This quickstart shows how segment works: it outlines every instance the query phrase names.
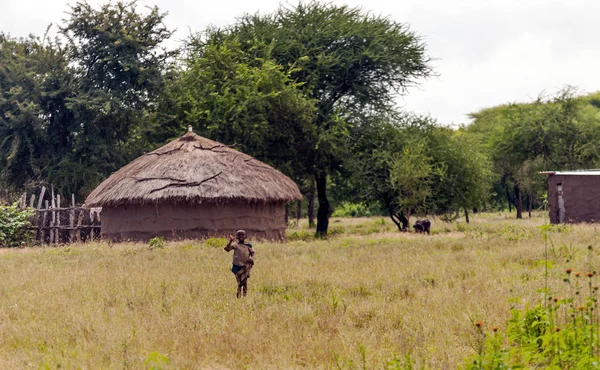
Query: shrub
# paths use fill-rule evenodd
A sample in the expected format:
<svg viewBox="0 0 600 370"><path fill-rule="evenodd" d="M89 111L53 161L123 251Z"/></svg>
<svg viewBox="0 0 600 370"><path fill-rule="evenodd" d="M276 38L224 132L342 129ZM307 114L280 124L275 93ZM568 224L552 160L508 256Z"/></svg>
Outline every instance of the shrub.
<svg viewBox="0 0 600 370"><path fill-rule="evenodd" d="M598 368L598 358L600 354L600 318L598 312L598 286L594 281L596 272L580 273L567 268L563 281L567 283L570 294L566 298L549 297L545 303L541 303L534 308L512 309L505 332L501 332L495 327L488 333L484 331L482 323L475 323L480 334L481 343L477 355L468 361L465 367L471 369L553 368L560 369L579 369Z"/></svg>
<svg viewBox="0 0 600 370"><path fill-rule="evenodd" d="M213 248L222 248L226 246L228 242L229 241L225 238L221 237L212 237L205 240L204 243L205 246Z"/></svg>
<svg viewBox="0 0 600 370"><path fill-rule="evenodd" d="M289 241L296 241L300 240L304 241L313 240L314 238L314 234L313 232L309 232L305 230L299 230L301 231L294 232L290 235L286 236Z"/></svg>
<svg viewBox="0 0 600 370"><path fill-rule="evenodd" d="M23 242L30 242L33 233L31 229L32 225L30 221L35 212L30 209L23 210L18 208L16 204L9 206L0 206L0 247L11 247L18 246Z"/></svg>
<svg viewBox="0 0 600 370"><path fill-rule="evenodd" d="M372 214L371 210L365 205L361 203L354 203L342 202L336 209L332 215L332 217L370 217Z"/></svg>
<svg viewBox="0 0 600 370"><path fill-rule="evenodd" d="M163 249L165 246L165 242L163 237L156 237L149 240L149 249L153 250L159 248L159 249Z"/></svg>

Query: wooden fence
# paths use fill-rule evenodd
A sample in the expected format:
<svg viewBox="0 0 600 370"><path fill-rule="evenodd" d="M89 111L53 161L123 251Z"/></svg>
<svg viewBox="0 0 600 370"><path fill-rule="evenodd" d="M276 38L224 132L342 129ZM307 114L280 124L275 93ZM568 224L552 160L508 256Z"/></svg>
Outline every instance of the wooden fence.
<svg viewBox="0 0 600 370"><path fill-rule="evenodd" d="M74 194L69 201L61 198L60 194L55 194L53 187L48 191L44 185L36 198L36 194L27 195L27 193L23 193L18 201L20 208L31 208L36 210L32 220L32 228L35 232L36 238L41 244L57 244L92 241L100 238L101 227L100 208L86 208L76 204Z"/></svg>

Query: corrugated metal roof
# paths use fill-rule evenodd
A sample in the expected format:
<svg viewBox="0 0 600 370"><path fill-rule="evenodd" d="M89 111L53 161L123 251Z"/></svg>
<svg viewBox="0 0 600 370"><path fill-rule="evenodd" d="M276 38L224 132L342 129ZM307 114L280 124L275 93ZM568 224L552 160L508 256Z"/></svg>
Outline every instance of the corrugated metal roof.
<svg viewBox="0 0 600 370"><path fill-rule="evenodd" d="M546 175L564 175L568 176L573 175L596 176L596 175L600 176L600 170L595 169L593 170L569 171L545 171L539 172L539 174Z"/></svg>

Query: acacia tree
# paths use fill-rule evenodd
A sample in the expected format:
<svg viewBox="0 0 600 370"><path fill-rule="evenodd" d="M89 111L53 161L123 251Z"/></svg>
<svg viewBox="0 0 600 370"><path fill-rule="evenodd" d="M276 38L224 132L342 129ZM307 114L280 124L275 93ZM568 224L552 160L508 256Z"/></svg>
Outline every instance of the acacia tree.
<svg viewBox="0 0 600 370"><path fill-rule="evenodd" d="M0 33L0 113L0 183L6 189L21 189L27 185L42 181L50 176L59 157L69 150L72 137L70 132L72 128L69 111L65 108L66 100L70 95L70 83L72 75L68 67L68 57L65 49L60 43L47 37L42 39L32 36L25 39L14 39Z"/></svg>
<svg viewBox="0 0 600 370"><path fill-rule="evenodd" d="M371 205L378 205L388 211L391 218L401 231L407 230L410 214L443 214L479 206L486 200L491 181L491 165L485 156L478 153L477 147L460 132L440 126L429 118L405 115L400 117L372 117L370 125L356 129L361 132L352 141L352 149L355 159L351 162L353 186L361 201Z"/></svg>
<svg viewBox="0 0 600 370"><path fill-rule="evenodd" d="M327 194L327 179L332 172L337 170L348 154L347 139L353 118L365 111L385 111L390 109L396 94L405 93L407 88L421 78L431 75L432 71L421 39L405 25L386 17L376 16L356 8L311 2L290 7L282 6L272 14L243 15L233 26L220 30L211 30L206 34L191 40L190 44L200 49L211 43L218 43L227 40L239 40L242 49L254 58L273 58L297 83L308 98L316 100L317 114L312 122L316 135L304 154L309 162L309 171L306 175L315 178L319 207L317 217L317 235L327 235L330 206Z"/></svg>
<svg viewBox="0 0 600 370"><path fill-rule="evenodd" d="M148 12L140 12L134 2L107 3L98 9L86 2L78 2L72 6L68 18L59 30L69 40L68 51L74 74L73 88L74 96L70 98L67 106L72 112L76 130L71 151L62 157L52 180L71 191L88 191L105 177L139 153L143 147L144 132L151 130L152 115L160 93L164 87L164 78L175 52L166 50L161 46L173 33L162 24L166 13L161 13L157 7L150 8Z"/></svg>
<svg viewBox="0 0 600 370"><path fill-rule="evenodd" d="M586 114L585 99L577 98L573 89L568 87L548 98L540 97L531 103L511 104L486 109L471 115L475 122L466 128L466 132L473 134L486 144L499 182L496 187L505 189L507 197L515 205L517 218L522 218L524 208L523 203L524 195L530 212L535 198L541 198L545 188L544 178L537 174L540 170L555 169L579 169L597 166L599 158L595 149L590 150L589 140L597 134L597 112L595 108Z"/></svg>
<svg viewBox="0 0 600 370"><path fill-rule="evenodd" d="M281 66L268 59L252 60L240 47L238 41L226 41L219 43L211 43L201 50L192 51L185 59L185 65L178 77L173 80L162 103L161 109L169 125L161 125L160 129L164 139L180 135L185 125L192 124L195 131L207 137L228 144L239 146L247 153L276 167L298 182L306 172L307 160L303 155L315 136L313 122L315 111L315 102L307 98Z"/></svg>

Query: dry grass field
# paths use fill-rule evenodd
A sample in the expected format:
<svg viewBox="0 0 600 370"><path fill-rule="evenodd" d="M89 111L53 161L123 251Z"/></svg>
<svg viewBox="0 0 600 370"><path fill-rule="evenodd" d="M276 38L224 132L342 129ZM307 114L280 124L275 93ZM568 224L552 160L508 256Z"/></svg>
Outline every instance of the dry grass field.
<svg viewBox="0 0 600 370"><path fill-rule="evenodd" d="M486 328L504 325L511 306L535 305L543 299L538 291L544 287L545 249L539 226L546 221L541 213L517 222L511 214L475 214L470 224L433 222L431 235L399 234L389 219L332 219L332 236L327 240L313 240L304 223L288 230L288 244L254 242L257 253L255 268L249 281L249 297L236 300L234 275L230 272L231 255L223 251L224 241L166 243L166 247L152 249L142 244L109 245L101 243L54 248L5 249L0 251L0 369L79 369L299 369L384 369L408 353L419 368L450 369L460 367L475 351L477 336L473 321L483 321ZM600 247L588 252L588 245L596 246L600 237L594 224L553 228L546 251L550 262L548 285L559 295L565 288L560 278L568 266L580 270L598 270Z"/></svg>

